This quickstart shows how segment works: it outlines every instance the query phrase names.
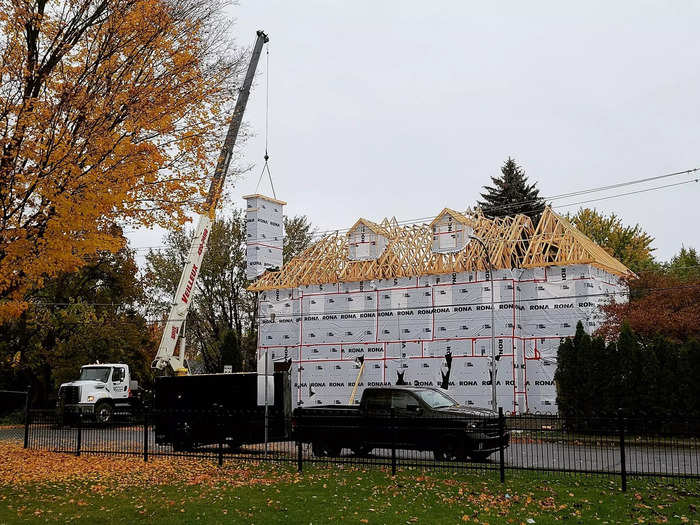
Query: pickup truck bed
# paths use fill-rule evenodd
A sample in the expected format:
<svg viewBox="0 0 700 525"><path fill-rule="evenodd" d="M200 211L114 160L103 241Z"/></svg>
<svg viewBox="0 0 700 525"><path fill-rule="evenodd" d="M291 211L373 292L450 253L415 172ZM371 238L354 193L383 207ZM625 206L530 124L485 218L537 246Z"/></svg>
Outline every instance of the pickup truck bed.
<svg viewBox="0 0 700 525"><path fill-rule="evenodd" d="M493 411L460 406L439 389L416 387L397 386L393 387L371 388L365 390L359 407L330 405L296 409L293 414L292 426L296 440L312 444L314 454L321 456L338 455L343 448L348 448L358 455L367 455L375 448L396 448L433 451L437 459L460 460L469 457L475 460L483 460L502 446L508 446L509 434L504 431L502 439L497 415Z"/></svg>

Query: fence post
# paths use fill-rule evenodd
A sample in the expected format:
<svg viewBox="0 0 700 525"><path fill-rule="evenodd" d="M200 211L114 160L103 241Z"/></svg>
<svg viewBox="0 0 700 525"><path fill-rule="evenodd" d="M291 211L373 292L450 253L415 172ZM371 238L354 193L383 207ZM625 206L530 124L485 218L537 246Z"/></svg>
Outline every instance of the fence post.
<svg viewBox="0 0 700 525"><path fill-rule="evenodd" d="M148 411L148 407L144 407L144 415L143 424L144 428L143 439L144 446L143 451L143 456L144 462L148 462L149 434L149 424Z"/></svg>
<svg viewBox="0 0 700 525"><path fill-rule="evenodd" d="M626 462L625 439L625 420L623 416L623 409L618 409L619 442L620 450L621 472L622 491L625 492L627 489L627 479Z"/></svg>
<svg viewBox="0 0 700 525"><path fill-rule="evenodd" d="M302 442L299 440L297 440L297 468L299 473L301 473L303 469L303 457Z"/></svg>
<svg viewBox="0 0 700 525"><path fill-rule="evenodd" d="M31 390L31 386L29 386L26 392L24 414L25 423L24 428L24 441L23 446L25 449L28 448L29 440L29 434L30 414Z"/></svg>
<svg viewBox="0 0 700 525"><path fill-rule="evenodd" d="M222 421L222 411L220 408L217 412L217 416L218 438L219 436L218 443L218 466L221 467L223 466L223 452L224 430L224 424Z"/></svg>
<svg viewBox="0 0 700 525"><path fill-rule="evenodd" d="M505 439L505 420L502 407L499 407L499 461L500 479L501 483L505 483L505 463L504 459Z"/></svg>
<svg viewBox="0 0 700 525"><path fill-rule="evenodd" d="M392 447L391 456L392 476L396 475L397 466L396 447L396 425L394 417L394 410L392 407L390 414L390 418L392 433Z"/></svg>
<svg viewBox="0 0 700 525"><path fill-rule="evenodd" d="M76 452L76 456L80 456L81 452L82 430L82 415L78 412L77 429Z"/></svg>

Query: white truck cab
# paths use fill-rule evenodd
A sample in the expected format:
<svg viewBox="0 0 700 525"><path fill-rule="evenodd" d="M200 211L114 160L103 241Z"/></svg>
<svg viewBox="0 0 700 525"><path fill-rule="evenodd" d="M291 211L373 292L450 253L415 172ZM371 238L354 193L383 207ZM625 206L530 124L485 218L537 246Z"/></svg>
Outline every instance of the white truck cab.
<svg viewBox="0 0 700 525"><path fill-rule="evenodd" d="M58 408L65 414L72 414L84 417L94 418L97 422L104 423L110 422L116 413L131 413L132 409L141 402L137 394L138 388L137 382L131 380L129 367L125 364L97 363L81 367L79 380L61 384L58 395Z"/></svg>

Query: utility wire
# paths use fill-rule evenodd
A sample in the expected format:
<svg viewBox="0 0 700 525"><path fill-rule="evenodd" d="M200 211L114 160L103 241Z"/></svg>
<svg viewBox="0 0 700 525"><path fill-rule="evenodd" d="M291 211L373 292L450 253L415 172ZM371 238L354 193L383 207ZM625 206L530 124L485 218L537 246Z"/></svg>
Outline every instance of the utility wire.
<svg viewBox="0 0 700 525"><path fill-rule="evenodd" d="M632 291L626 290L611 291L587 294L583 294L552 296L544 298L516 299L515 303L549 300L559 300L617 295L626 296L631 293L694 289L700 288L700 283L665 287L656 287L636 288ZM446 307L475 306L490 305L490 300L466 303L453 303L441 305L434 305L376 308L368 310L354 311L345 310L341 311L324 311L321 315L336 315L369 312L385 312L403 310L432 309ZM59 306L88 306L135 307L129 303L99 303L77 302L35 302L29 301L27 306L34 307ZM478 284L482 287L491 285L489 279L467 283L445 283L450 286L466 286ZM345 293L332 293L339 296L362 293L390 292L393 288L388 289L356 291ZM439 288L443 285L434 286L418 286L410 289L420 291L435 288ZM494 301L494 304L514 304L512 299ZM512 279L494 279L494 284L512 281ZM278 302L299 300L298 296L296 299L282 299ZM556 281L556 283L573 283L577 281ZM301 315L297 313L287 315L288 317ZM170 318L162 321L175 320L180 318ZM245 304L242 300L234 304ZM318 295L311 295L304 298L316 297ZM276 317L283 317L283 314L276 314ZM306 311L303 315L313 315ZM258 316L262 318L268 317Z"/></svg>
<svg viewBox="0 0 700 525"><path fill-rule="evenodd" d="M693 182L697 183L700 179L697 178L689 180L655 187L634 191L603 197L581 201L574 203L570 204L566 204L558 206L554 206L554 208L569 207L567 206L577 205L620 197L625 196L642 193L655 190L668 188L682 185L687 184Z"/></svg>
<svg viewBox="0 0 700 525"><path fill-rule="evenodd" d="M605 186L586 189L540 198L544 201L551 201L569 197L609 190L677 176L699 172L700 168L690 169L656 176L637 179ZM553 208L563 208L614 198L650 191L665 189L691 183L697 183L700 179L694 178L676 183L663 185L636 191L621 193L595 199L591 199L553 206ZM398 225L409 225L422 223L433 220L436 215L398 221ZM349 228L338 228L313 232L312 240L332 233L343 233L349 231ZM529 199L515 202L491 208L492 209L505 209L532 203L540 200ZM267 153L267 115L266 117L266 157ZM258 184L258 187L264 173L265 167L263 167ZM137 249L145 249L151 247L140 247ZM272 183L270 174L270 182Z"/></svg>
<svg viewBox="0 0 700 525"><path fill-rule="evenodd" d="M700 181L698 178L680 182L635 191L622 193L603 197L570 203L554 206L551 207L557 209L578 205L636 194L683 185L690 183L696 183ZM427 220L433 220L436 216L431 216L418 219L402 221L397 221L397 225L408 226L418 224L425 224ZM344 228L346 229L328 230L324 232L316 232L312 235L312 239L316 239L332 233L346 233L351 228ZM526 244L530 241L520 240L514 240L508 242L518 242Z"/></svg>
<svg viewBox="0 0 700 525"><path fill-rule="evenodd" d="M633 180L615 184L556 195L549 197L545 197L504 204L496 206L488 206L492 210L496 209L501 210L519 206L525 204L530 204L542 201L549 201L576 196L628 186L667 178L694 173L700 171L700 167L681 171L650 177ZM660 189L666 186L659 186ZM693 180L697 182L698 178Z"/></svg>
<svg viewBox="0 0 700 525"><path fill-rule="evenodd" d="M580 201L555 206L551 206L557 209L620 197L679 186L691 183L698 183L700 179L696 178L680 182L647 188L631 192L626 192L608 196ZM326 235L334 233L346 233L350 228L344 228L342 229L331 229L313 232L311 235L311 240L316 240ZM419 218L397 221L397 224L405 226L416 224L422 224L433 219L437 216L427 216ZM700 170L700 168L644 179L640 179L639 182L668 177ZM576 194L592 193L598 191L602 191L601 187L588 190L584 190L567 194L561 194L564 196ZM168 247L164 246L143 246L131 248L135 250L164 249ZM610 186L620 187L637 183L636 181L631 181ZM546 198L545 200L552 200L564 197L555 196ZM521 201L518 203L510 203L513 206L533 201ZM512 242L526 242L516 240Z"/></svg>
<svg viewBox="0 0 700 525"><path fill-rule="evenodd" d="M617 188L670 177L700 171L700 167L680 172L676 172L654 177L645 178L612 185L573 192L542 198L545 201L550 201L577 195L581 195L603 191L613 188ZM620 197L642 192L658 190L691 183L697 183L700 179L694 178L677 183L652 187L634 192L626 192L608 196L597 199L591 199L553 206L551 207L557 209L564 208L601 200ZM398 224L403 226L422 223L433 220L437 215L433 215L419 218L397 221ZM332 233L343 233L349 231L349 227L348 228L332 229L316 232L314 236L317 237ZM497 207L500 208L508 208L536 202L532 200L524 200Z"/></svg>
<svg viewBox="0 0 700 525"><path fill-rule="evenodd" d="M369 313L378 313L427 309L431 310L448 307L490 307L491 301L486 299L485 301L465 303L455 303L436 306L395 307L356 311L343 311L331 312L327 311L317 314L309 313L275 314L275 319L293 318L317 315L321 316ZM630 296L628 291L609 291L590 294L580 294L565 296L553 296L545 298L537 298L513 300L505 300L493 301L494 305L508 304L516 306L523 303L557 300L567 300L617 296L624 297ZM172 321L184 321L185 318L175 318L143 317L145 324L156 325ZM700 284L682 287L650 288L646 291L661 291L682 288L700 288ZM421 323L419 319L413 318L400 319L400 323L408 325ZM66 324L82 324L87 325L96 323L92 321L74 321ZM270 316L257 315L254 317L255 321L270 319ZM551 308L546 315L550 317L560 314ZM509 315L513 313L509 310L501 310ZM561 316L571 317L565 312L561 312ZM464 312L450 312L451 315L461 314ZM339 341L338 344L346 344Z"/></svg>

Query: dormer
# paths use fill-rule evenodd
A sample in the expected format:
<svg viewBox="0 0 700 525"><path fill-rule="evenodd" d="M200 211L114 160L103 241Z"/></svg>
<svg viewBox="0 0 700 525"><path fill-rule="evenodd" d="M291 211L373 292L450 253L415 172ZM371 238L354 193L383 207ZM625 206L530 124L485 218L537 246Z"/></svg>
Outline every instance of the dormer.
<svg viewBox="0 0 700 525"><path fill-rule="evenodd" d="M470 239L473 234L472 221L462 214L446 207L430 224L432 232L432 251L436 253L451 253L461 251L469 243Z"/></svg>
<svg viewBox="0 0 700 525"><path fill-rule="evenodd" d="M388 233L383 227L366 219L360 218L355 224L347 233L347 241L348 259L355 261L363 261L376 260L384 251L387 245Z"/></svg>

